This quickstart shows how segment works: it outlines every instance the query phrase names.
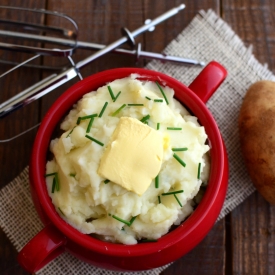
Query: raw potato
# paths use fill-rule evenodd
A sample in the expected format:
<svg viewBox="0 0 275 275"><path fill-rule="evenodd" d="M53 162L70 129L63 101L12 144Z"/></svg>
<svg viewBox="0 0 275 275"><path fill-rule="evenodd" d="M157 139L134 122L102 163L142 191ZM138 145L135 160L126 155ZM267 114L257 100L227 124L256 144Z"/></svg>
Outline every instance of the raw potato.
<svg viewBox="0 0 275 275"><path fill-rule="evenodd" d="M248 171L254 185L261 195L271 204L275 204L275 82L267 81L260 81L253 84L248 90L245 96L239 115L239 128L241 148Z"/></svg>

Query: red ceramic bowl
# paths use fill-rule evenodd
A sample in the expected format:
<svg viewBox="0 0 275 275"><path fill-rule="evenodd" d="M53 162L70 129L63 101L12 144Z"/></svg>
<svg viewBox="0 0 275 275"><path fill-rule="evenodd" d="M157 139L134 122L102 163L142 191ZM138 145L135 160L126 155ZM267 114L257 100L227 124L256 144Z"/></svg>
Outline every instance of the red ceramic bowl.
<svg viewBox="0 0 275 275"><path fill-rule="evenodd" d="M18 258L19 262L28 272L32 273L38 270L53 259L66 250L82 260L96 266L107 269L125 271L135 271L155 268L171 262L184 255L197 245L205 236L214 224L221 210L226 194L228 178L228 165L226 152L221 135L214 119L205 105L205 103L226 77L226 70L216 62L211 62L206 66L189 87L174 79L164 74L154 71L136 68L124 68L104 71L91 76L79 82L66 91L53 105L44 118L39 129L34 143L30 166L30 181L33 200L38 213L45 226L43 230L30 241L20 252ZM102 241L81 233L66 223L55 210L47 191L44 177L47 153L54 129L58 127L61 119L83 95L100 87L113 80L129 76L132 73L138 74L141 79L156 81L175 90L175 97L194 114L205 128L210 143L211 164L210 179L203 199L190 217L174 230L162 237L157 242L132 245L115 244Z"/></svg>

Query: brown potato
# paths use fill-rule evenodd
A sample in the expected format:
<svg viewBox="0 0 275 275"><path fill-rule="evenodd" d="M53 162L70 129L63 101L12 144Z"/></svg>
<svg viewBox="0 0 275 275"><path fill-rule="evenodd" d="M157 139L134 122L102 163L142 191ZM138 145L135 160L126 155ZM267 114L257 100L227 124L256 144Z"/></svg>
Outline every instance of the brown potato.
<svg viewBox="0 0 275 275"><path fill-rule="evenodd" d="M239 129L241 148L247 169L254 185L261 195L271 204L275 204L275 82L267 81L260 81L255 83L248 89L241 107L239 117Z"/></svg>

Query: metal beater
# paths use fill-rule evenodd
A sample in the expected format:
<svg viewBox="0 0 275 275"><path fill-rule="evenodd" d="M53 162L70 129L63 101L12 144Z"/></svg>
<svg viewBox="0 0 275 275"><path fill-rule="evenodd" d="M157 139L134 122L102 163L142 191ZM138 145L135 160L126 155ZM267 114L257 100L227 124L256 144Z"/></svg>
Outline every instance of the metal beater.
<svg viewBox="0 0 275 275"><path fill-rule="evenodd" d="M43 55L48 56L60 56L67 57L71 65L69 68L63 68L62 72L58 74L55 73L24 90L0 104L0 118L1 118L18 109L36 100L77 76L82 79L80 70L95 60L112 51L118 54L122 54L135 56L138 61L139 58L152 59L156 59L168 62L176 62L187 65L194 65L205 66L204 62L200 62L195 60L156 53L143 51L140 44L135 45L135 37L147 31L153 30L158 24L175 15L180 11L184 9L186 5L182 4L172 9L152 20L146 20L145 24L139 28L131 32L126 28L122 28L123 37L112 43L107 46L90 42L77 41L78 31L78 27L75 21L68 16L60 13L43 10L36 10L21 8L0 6L0 8L18 11L23 11L46 15L57 16L68 21L72 25L73 29L64 29L50 26L0 19L0 24L7 24L13 26L18 26L26 30L32 31L28 33L8 30L0 30L0 37L16 39L22 41L34 41L42 44L53 45L53 48L45 47L37 47L8 43L4 42L0 42L0 49L32 53L36 55L17 65L0 76L0 78L5 76L9 73L23 66L27 66L33 60ZM72 56L76 49L80 49L95 50L96 52L84 59L76 63L73 60ZM122 49L118 47L127 42L136 48L132 50ZM35 126L9 139L0 140L0 142L7 142L17 137L34 128ZM48 32L59 36L46 36L42 34ZM40 32L34 35L33 31Z"/></svg>

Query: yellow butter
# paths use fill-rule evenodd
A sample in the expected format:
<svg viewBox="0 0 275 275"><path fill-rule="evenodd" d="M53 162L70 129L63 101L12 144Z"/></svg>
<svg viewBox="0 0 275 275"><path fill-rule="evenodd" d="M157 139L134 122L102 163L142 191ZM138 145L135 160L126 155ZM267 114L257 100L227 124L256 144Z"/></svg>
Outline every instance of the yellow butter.
<svg viewBox="0 0 275 275"><path fill-rule="evenodd" d="M141 195L147 190L152 181L158 174L161 167L163 156L163 137L160 133L147 125L134 118L128 117L121 117L119 122L101 159L98 171L99 175L121 186L129 191L135 192L136 194Z"/></svg>

